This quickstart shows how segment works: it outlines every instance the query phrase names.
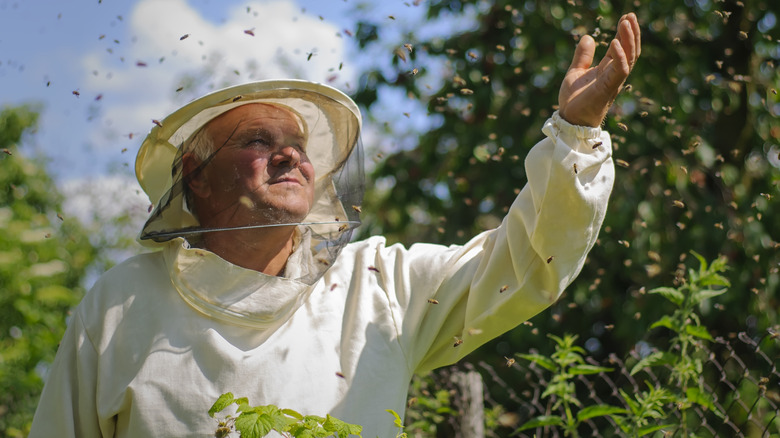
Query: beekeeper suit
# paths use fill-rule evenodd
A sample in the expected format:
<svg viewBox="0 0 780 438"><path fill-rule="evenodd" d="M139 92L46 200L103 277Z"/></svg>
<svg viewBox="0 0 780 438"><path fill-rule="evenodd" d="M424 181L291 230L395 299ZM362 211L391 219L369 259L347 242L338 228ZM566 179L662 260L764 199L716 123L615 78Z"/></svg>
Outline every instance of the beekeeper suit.
<svg viewBox="0 0 780 438"><path fill-rule="evenodd" d="M75 311L49 374L30 436L91 436L212 436L218 424L206 412L225 391L248 398L252 405L270 404L307 414L332 416L364 426L363 437L394 437L397 431L387 409L403 412L411 376L451 363L552 304L581 269L602 224L614 177L609 135L599 128L569 125L557 112L542 127L545 138L530 151L525 162L528 181L498 228L478 235L463 246L387 245L383 236L349 243L358 221L363 188L359 109L346 95L328 86L302 81L260 81L221 90L191 102L154 126L140 149L136 164L137 178L155 206L141 233L140 241L161 250L131 258L103 274Z"/></svg>

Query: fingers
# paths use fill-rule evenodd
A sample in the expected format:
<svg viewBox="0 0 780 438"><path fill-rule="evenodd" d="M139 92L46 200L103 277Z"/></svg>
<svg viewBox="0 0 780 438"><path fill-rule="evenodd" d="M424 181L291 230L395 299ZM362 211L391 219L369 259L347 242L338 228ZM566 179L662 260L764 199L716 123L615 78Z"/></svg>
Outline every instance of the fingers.
<svg viewBox="0 0 780 438"><path fill-rule="evenodd" d="M611 43L606 54L598 66L605 78L604 84L607 89L614 90L618 89L629 75L631 69L627 55L618 39L614 39Z"/></svg>
<svg viewBox="0 0 780 438"><path fill-rule="evenodd" d="M589 35L585 35L581 39L576 48L569 70L576 69L588 69L592 64L595 53L595 41Z"/></svg>
<svg viewBox="0 0 780 438"><path fill-rule="evenodd" d="M630 13L623 16L619 21L617 31L617 38L624 50L627 57L629 66L632 68L638 58L641 51L641 35L637 18L634 13Z"/></svg>
<svg viewBox="0 0 780 438"><path fill-rule="evenodd" d="M633 12L628 15L629 24L630 23L632 28L635 41L635 56L634 60L638 59L641 53L641 34L639 25L637 17Z"/></svg>

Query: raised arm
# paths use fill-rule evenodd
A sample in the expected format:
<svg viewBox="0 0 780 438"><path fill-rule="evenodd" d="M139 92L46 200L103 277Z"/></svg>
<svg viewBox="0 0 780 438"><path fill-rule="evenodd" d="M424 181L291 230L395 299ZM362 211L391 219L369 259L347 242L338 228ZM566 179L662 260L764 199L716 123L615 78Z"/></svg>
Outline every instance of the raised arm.
<svg viewBox="0 0 780 438"><path fill-rule="evenodd" d="M562 83L559 94L559 113L562 118L573 125L596 127L600 125L606 115L608 110L631 71L641 51L641 37L637 18L633 12L622 16L617 27L617 37L610 43L607 53L596 66L592 66L594 59L596 43L588 34L582 37L575 51L572 62Z"/></svg>

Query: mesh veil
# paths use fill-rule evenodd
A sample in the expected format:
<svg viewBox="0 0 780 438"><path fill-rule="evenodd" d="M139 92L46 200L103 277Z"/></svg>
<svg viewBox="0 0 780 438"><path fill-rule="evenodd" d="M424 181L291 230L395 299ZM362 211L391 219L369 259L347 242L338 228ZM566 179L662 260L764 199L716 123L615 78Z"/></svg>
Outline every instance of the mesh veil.
<svg viewBox="0 0 780 438"><path fill-rule="evenodd" d="M302 81L287 80L254 82L217 91L194 101L173 113L153 128L142 145L136 161L136 174L154 207L138 238L145 246L158 246L177 238L185 238L191 245L198 246L205 233L227 233L239 229L295 229L295 248L288 261L283 276L312 285L335 260L342 248L350 241L353 231L360 223L359 215L364 191L363 155L360 140L361 117L355 103L341 92L325 85ZM202 172L215 163L215 157L224 157L228 151L222 149L234 147L233 136L241 135L238 125L224 144L211 144L198 167L187 173L183 158L207 124L230 111L247 104L260 104L281 110L297 123L304 138L305 153L314 169L313 188L314 200L305 219L295 221L258 214L236 215L240 220L232 221L228 227L203 226L194 213L190 182L195 172ZM229 209L250 211L256 207L251 200L258 195L249 192L234 201L225 200Z"/></svg>

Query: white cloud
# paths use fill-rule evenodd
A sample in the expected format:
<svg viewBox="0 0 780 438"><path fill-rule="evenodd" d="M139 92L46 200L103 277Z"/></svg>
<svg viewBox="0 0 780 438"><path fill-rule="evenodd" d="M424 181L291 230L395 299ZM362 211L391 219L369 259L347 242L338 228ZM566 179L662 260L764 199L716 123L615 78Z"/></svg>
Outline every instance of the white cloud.
<svg viewBox="0 0 780 438"><path fill-rule="evenodd" d="M213 89L238 83L261 79L291 77L329 83L344 90L347 83L354 82L355 73L345 61L345 43L336 26L313 16L305 14L290 0L280 0L256 2L228 10L224 22L216 23L204 17L183 0L140 0L129 16L128 35L108 51L87 53L81 61L88 84L81 90L105 96L97 106L104 129L93 131L90 142L96 145L112 145L117 138L131 133L141 136L146 134L152 125L151 119L160 119L189 100ZM175 91L182 86L186 88L180 92Z"/></svg>
<svg viewBox="0 0 780 438"><path fill-rule="evenodd" d="M125 215L129 223L128 227L134 229L131 234L139 232L148 215L149 201L136 181L128 176L108 176L84 179L73 179L66 181L60 189L65 196L63 211L67 217L75 217L83 224L89 227L107 227L114 223L116 219Z"/></svg>

